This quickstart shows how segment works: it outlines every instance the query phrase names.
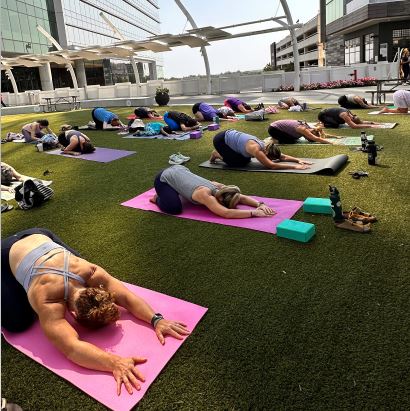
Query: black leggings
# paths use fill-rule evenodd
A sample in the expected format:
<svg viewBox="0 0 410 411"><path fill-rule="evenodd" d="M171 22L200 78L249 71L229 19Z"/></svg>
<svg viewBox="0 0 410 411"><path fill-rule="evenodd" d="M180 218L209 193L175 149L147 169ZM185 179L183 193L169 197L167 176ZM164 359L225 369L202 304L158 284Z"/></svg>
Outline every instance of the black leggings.
<svg viewBox="0 0 410 411"><path fill-rule="evenodd" d="M403 72L403 80L406 81L409 79L410 67L410 63L406 63L408 64L403 64L402 68Z"/></svg>
<svg viewBox="0 0 410 411"><path fill-rule="evenodd" d="M289 134L272 126L269 126L268 131L269 135L278 141L279 144L292 144L296 143L298 139L289 135Z"/></svg>
<svg viewBox="0 0 410 411"><path fill-rule="evenodd" d="M226 144L225 139L225 131L222 131L214 136L213 143L216 150L221 156L223 160L228 166L235 167L241 167L247 165L251 161L251 157L245 157L241 154L234 151Z"/></svg>
<svg viewBox="0 0 410 411"><path fill-rule="evenodd" d="M163 170L156 176L154 182L154 186L157 196L156 203L161 210L166 213L176 215L182 213L182 204L181 199L177 191L168 184L160 180Z"/></svg>
<svg viewBox="0 0 410 411"><path fill-rule="evenodd" d="M27 294L23 287L16 279L11 270L9 262L9 255L11 247L18 241L25 237L35 234L41 234L45 235L55 242L61 245L73 254L80 257L79 253L68 246L58 237L49 230L42 228L31 228L18 233L1 241L1 319L2 327L8 331L13 332L23 332L32 325L36 318L36 314L28 301Z"/></svg>
<svg viewBox="0 0 410 411"><path fill-rule="evenodd" d="M91 113L93 121L95 122L96 128L96 129L101 130L103 129L103 125L104 123L97 119L96 118L94 114L94 111L99 107L95 108L94 108Z"/></svg>

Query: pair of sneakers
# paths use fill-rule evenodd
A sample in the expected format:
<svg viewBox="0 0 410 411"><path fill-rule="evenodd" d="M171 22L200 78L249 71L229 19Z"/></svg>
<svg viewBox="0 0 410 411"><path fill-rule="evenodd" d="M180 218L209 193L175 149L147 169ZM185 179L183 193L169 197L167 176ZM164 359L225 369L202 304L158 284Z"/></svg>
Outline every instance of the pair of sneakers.
<svg viewBox="0 0 410 411"><path fill-rule="evenodd" d="M264 109L264 105L263 103L259 103L255 108L254 111L258 111L259 110Z"/></svg>
<svg viewBox="0 0 410 411"><path fill-rule="evenodd" d="M169 164L174 165L180 165L190 160L190 157L184 155L178 152L177 154L173 154L169 156Z"/></svg>

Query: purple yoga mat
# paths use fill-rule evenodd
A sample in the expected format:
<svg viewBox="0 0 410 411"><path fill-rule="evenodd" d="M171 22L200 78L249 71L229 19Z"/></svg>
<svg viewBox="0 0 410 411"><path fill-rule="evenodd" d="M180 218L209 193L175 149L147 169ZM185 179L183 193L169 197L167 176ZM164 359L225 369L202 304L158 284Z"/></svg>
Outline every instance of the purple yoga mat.
<svg viewBox="0 0 410 411"><path fill-rule="evenodd" d="M138 403L159 374L186 339L180 340L167 336L165 346L160 344L152 327L136 319L124 309L116 325L107 326L97 330L89 330L75 323L70 315L66 319L75 327L82 340L93 344L106 351L125 357L137 356L147 358L147 362L137 366L147 380L141 384L141 391L134 390L133 395L129 395L123 385L120 397L116 393L116 383L111 373L92 370L78 366L69 360L53 346L43 333L38 321L25 332L16 334L2 331L7 342L32 359L73 384L95 399L114 411L128 411ZM143 298L154 308L155 312L161 312L167 319L184 322L192 332L202 317L208 309L174 297L130 284L124 283L126 287L139 296Z"/></svg>
<svg viewBox="0 0 410 411"><path fill-rule="evenodd" d="M174 217L176 217L207 222L212 223L245 228L252 230L276 234L276 226L286 219L289 219L299 210L303 203L303 201L268 198L253 196L251 197L262 202L274 209L277 213L272 217L259 217L240 219L226 219L215 215L203 206L199 206L185 201L183 208L183 213ZM152 211L165 214L154 204L148 200L156 193L154 188L146 192L121 204L124 206L143 210ZM252 209L254 208L239 204L238 208L243 209Z"/></svg>
<svg viewBox="0 0 410 411"><path fill-rule="evenodd" d="M96 147L95 152L88 154L82 154L78 156L74 156L66 154L62 154L59 148L58 150L45 151L46 155L47 154L57 155L77 159L88 160L106 163L137 153L134 151L121 150L106 148Z"/></svg>

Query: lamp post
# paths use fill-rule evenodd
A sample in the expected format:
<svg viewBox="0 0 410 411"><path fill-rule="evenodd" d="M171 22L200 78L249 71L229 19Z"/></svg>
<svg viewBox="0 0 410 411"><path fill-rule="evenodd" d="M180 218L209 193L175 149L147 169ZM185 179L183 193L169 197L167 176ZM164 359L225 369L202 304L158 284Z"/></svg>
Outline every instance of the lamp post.
<svg viewBox="0 0 410 411"><path fill-rule="evenodd" d="M205 46L201 46L200 50L203 57L205 66L207 81L207 94L211 94L212 90L211 83L211 78L209 62L206 49ZM198 27L190 14L180 0L175 0L176 3L186 17L193 29L197 29Z"/></svg>

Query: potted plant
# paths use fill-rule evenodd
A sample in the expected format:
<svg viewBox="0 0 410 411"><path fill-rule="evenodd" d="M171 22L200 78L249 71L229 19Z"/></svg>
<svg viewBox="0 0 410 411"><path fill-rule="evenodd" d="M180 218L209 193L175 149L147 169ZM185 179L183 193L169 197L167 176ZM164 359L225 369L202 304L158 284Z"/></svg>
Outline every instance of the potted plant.
<svg viewBox="0 0 410 411"><path fill-rule="evenodd" d="M169 89L165 87L157 87L156 91L155 100L159 106L163 106L167 105L170 99L169 94Z"/></svg>

